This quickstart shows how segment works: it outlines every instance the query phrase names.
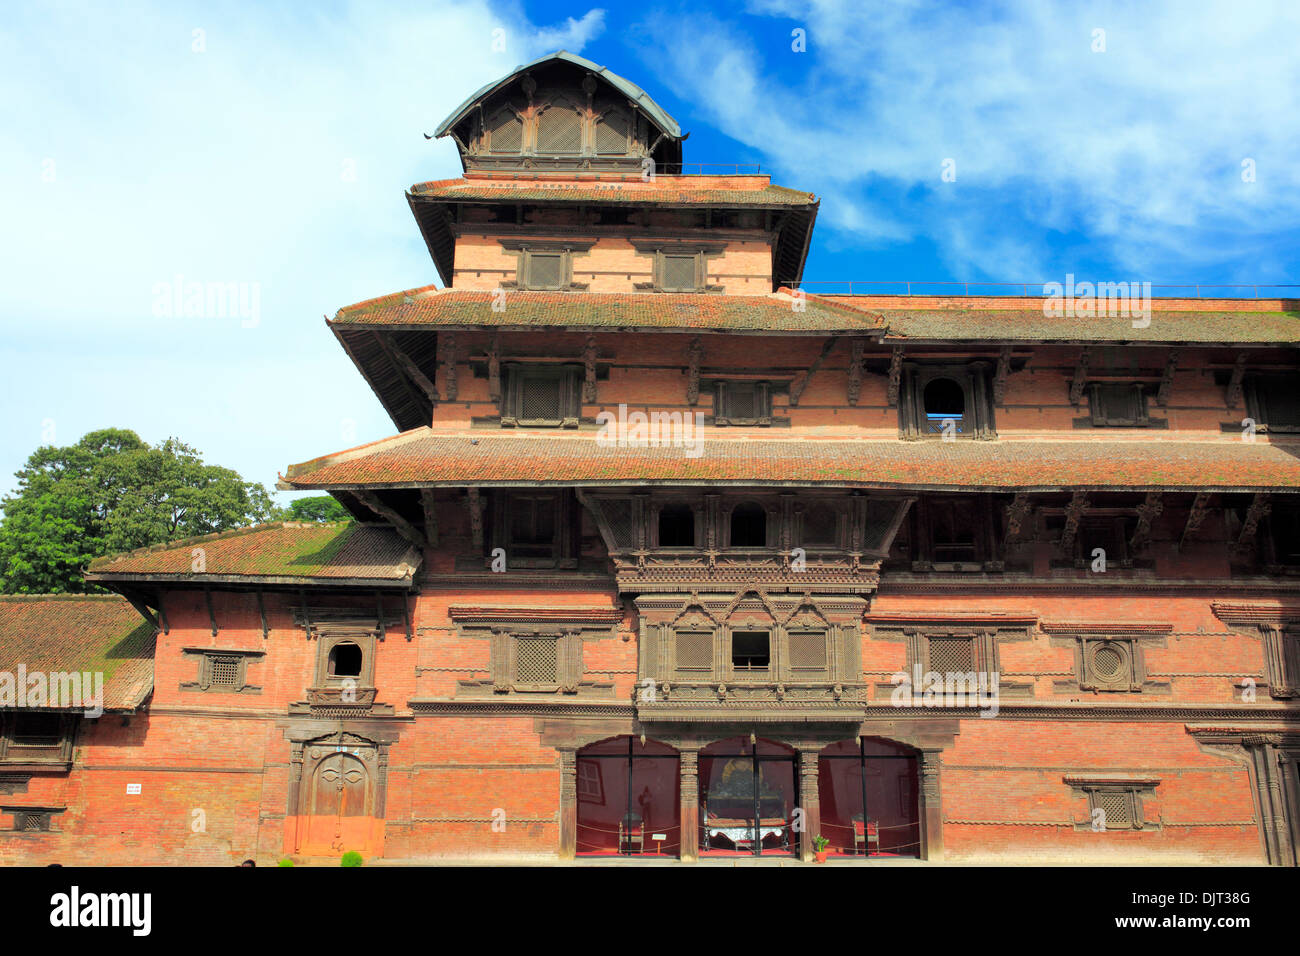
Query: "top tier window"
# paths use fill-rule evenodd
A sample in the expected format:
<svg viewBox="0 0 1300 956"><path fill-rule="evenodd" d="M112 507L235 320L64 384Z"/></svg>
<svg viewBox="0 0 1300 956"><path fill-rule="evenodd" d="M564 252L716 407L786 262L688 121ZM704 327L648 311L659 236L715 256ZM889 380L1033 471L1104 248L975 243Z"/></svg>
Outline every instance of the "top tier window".
<svg viewBox="0 0 1300 956"><path fill-rule="evenodd" d="M538 117L537 138L537 153L542 154L575 155L582 153L583 137L583 124L581 115L570 105L561 99L544 109Z"/></svg>
<svg viewBox="0 0 1300 956"><path fill-rule="evenodd" d="M1295 432L1300 431L1300 373L1261 373L1248 376L1245 391L1248 413L1263 431L1276 431Z"/></svg>

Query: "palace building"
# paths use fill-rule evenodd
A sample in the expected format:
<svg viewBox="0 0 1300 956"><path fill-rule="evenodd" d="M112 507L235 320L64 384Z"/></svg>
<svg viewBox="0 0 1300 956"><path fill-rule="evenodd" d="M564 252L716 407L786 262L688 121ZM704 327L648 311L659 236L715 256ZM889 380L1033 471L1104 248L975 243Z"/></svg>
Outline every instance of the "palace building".
<svg viewBox="0 0 1300 956"><path fill-rule="evenodd" d="M478 90L436 130L460 150L462 177L412 185L406 196L440 282L341 308L327 326L394 421L394 436L287 467L280 487L334 495L353 523L253 527L97 560L86 577L112 595L0 598L0 671L102 673L102 716L50 697L0 709L0 862L211 864L321 858L356 849L368 859L783 856L811 859L817 836L841 860L1242 863L1296 866L1300 832L1300 307L1295 300L1152 298L1137 317L1104 298L1047 308L1041 296L815 294L800 288L819 199L756 174L687 172L681 127L638 86L580 57L558 52Z"/></svg>

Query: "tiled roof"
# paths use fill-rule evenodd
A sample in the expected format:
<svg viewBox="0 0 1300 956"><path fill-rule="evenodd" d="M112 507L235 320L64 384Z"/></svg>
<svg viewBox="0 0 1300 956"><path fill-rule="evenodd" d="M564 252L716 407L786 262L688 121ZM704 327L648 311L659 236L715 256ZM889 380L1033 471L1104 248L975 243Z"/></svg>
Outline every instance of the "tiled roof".
<svg viewBox="0 0 1300 956"><path fill-rule="evenodd" d="M396 531L386 526L351 523L301 523L281 522L194 538L93 561L86 576L89 581L107 582L143 579L206 582L227 581L274 583L362 581L408 583L421 557ZM202 561L203 571L195 571L195 561Z"/></svg>
<svg viewBox="0 0 1300 956"><path fill-rule="evenodd" d="M104 709L134 710L152 693L155 630L124 598L114 595L0 595L0 671L16 675L21 664L28 674L58 672L103 673Z"/></svg>
<svg viewBox="0 0 1300 956"><path fill-rule="evenodd" d="M1043 298L858 296L838 295L822 297L839 305L860 308L888 328L887 340L961 341L1086 342L1090 341L1252 344L1300 344L1300 303L1296 300L1214 299L1150 299L1150 317L1137 317L1137 328L1131 315L1094 316L1045 315Z"/></svg>
<svg viewBox="0 0 1300 956"><path fill-rule="evenodd" d="M856 332L864 335L883 331L873 316L811 295L801 302L784 292L761 295L726 295L658 293L585 293L508 291L502 299L491 291L441 289L429 286L362 302L339 310L332 324L336 326L439 327L547 327L729 331L782 331L794 333ZM504 302L502 311L494 311L495 302Z"/></svg>
<svg viewBox="0 0 1300 956"><path fill-rule="evenodd" d="M1081 440L915 441L880 439L704 439L700 456L691 458L683 447L603 447L592 433L567 437L533 433L495 434L443 434L424 427L356 449L289 467L283 484L293 488L395 487L428 485L559 484L817 484L838 487L1041 490L1061 488L1226 489L1241 490L1300 489L1300 459L1295 448L1240 440L1176 441Z"/></svg>
<svg viewBox="0 0 1300 956"><path fill-rule="evenodd" d="M815 205L818 199L811 193L771 184L767 175L658 175L651 181L643 181L638 175L628 179L596 178L595 174L586 179L562 179L550 176L512 177L501 172L489 176L480 175L415 184L408 190L412 197L454 202L537 202L610 203L658 206L685 206L778 207Z"/></svg>

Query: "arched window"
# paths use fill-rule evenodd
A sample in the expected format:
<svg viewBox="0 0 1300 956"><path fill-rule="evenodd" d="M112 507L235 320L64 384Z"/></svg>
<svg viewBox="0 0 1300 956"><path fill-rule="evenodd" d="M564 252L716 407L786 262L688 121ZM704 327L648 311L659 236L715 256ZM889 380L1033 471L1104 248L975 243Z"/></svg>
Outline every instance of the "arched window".
<svg viewBox="0 0 1300 956"><path fill-rule="evenodd" d="M579 154L582 150L582 121L578 112L563 99L556 101L541 112L538 119L537 150L538 154Z"/></svg>
<svg viewBox="0 0 1300 956"><path fill-rule="evenodd" d="M506 109L498 112L485 122L485 127L488 151L494 154L519 154L522 149L522 122L512 110Z"/></svg>
<svg viewBox="0 0 1300 956"><path fill-rule="evenodd" d="M658 521L658 542L660 547L673 547L690 548L695 546L695 522L694 513L688 504L671 504L661 508Z"/></svg>
<svg viewBox="0 0 1300 956"><path fill-rule="evenodd" d="M950 378L935 378L925 385L923 392L923 403L926 422L926 431L931 432L944 432L944 421L950 419L955 422L956 432L960 434L964 431L963 423L966 407L966 397L962 385Z"/></svg>
<svg viewBox="0 0 1300 956"><path fill-rule="evenodd" d="M335 645L329 652L328 661L328 676L336 678L360 678L362 668L362 651L359 645L351 642L343 642Z"/></svg>
<svg viewBox="0 0 1300 956"><path fill-rule="evenodd" d="M747 502L736 506L731 513L730 528L730 547L744 547L761 548L767 546L767 517L765 509L757 503Z"/></svg>
<svg viewBox="0 0 1300 956"><path fill-rule="evenodd" d="M620 111L612 110L599 119L595 132L595 143L597 155L625 155L628 151L628 138L629 124L627 116Z"/></svg>

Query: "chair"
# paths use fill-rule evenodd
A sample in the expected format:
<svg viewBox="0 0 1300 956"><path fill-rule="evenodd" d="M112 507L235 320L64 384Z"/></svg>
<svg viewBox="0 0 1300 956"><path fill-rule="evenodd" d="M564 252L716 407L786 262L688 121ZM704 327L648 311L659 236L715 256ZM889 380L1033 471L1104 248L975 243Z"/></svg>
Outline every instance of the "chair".
<svg viewBox="0 0 1300 956"><path fill-rule="evenodd" d="M876 854L880 853L879 843L879 823L873 820L866 821L865 826L862 816L856 814L853 818L853 828L854 854L858 852L859 847L863 848L864 855L871 856L873 849Z"/></svg>
<svg viewBox="0 0 1300 956"><path fill-rule="evenodd" d="M618 852L631 854L634 852L640 854L644 852L644 824L641 815L634 812L625 815L619 823L618 838Z"/></svg>

